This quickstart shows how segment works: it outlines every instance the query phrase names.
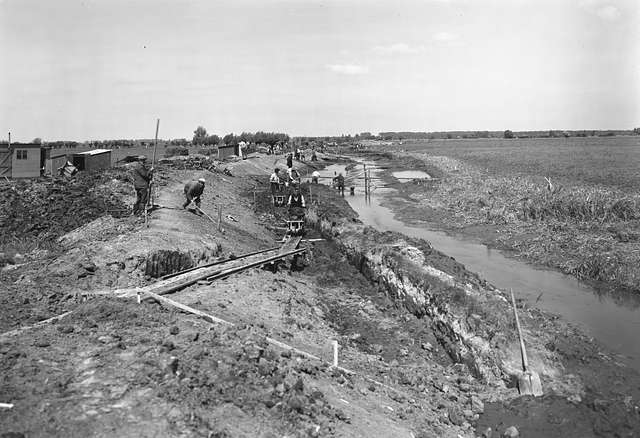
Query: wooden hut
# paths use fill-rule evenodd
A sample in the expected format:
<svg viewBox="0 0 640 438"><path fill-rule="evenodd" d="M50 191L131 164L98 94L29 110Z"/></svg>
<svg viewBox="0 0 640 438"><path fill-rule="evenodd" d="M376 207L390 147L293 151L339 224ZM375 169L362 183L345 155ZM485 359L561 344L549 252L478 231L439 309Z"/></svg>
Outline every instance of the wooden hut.
<svg viewBox="0 0 640 438"><path fill-rule="evenodd" d="M94 171L111 167L111 150L105 149L96 149L78 153L72 155L72 164L80 171Z"/></svg>
<svg viewBox="0 0 640 438"><path fill-rule="evenodd" d="M50 148L44 147L40 144L34 143L12 143L10 147L7 145L4 147L0 148L0 177L15 178L35 178L41 176L44 172L46 162L49 158L50 154Z"/></svg>

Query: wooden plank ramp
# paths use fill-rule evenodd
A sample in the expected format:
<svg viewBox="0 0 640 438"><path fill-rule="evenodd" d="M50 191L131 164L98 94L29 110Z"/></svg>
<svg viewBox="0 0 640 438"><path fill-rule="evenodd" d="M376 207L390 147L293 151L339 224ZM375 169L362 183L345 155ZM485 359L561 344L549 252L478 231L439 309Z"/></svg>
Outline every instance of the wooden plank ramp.
<svg viewBox="0 0 640 438"><path fill-rule="evenodd" d="M100 291L86 293L86 295L113 295L121 297L134 296L150 292L160 295L172 293L192 285L202 280L212 280L230 275L250 268L259 266L301 253L307 251L307 248L302 248L296 249L300 241L300 238L296 238L279 248L275 248L240 259L229 260L219 264L206 266L193 270L188 271L173 277L161 280L144 287L139 287Z"/></svg>

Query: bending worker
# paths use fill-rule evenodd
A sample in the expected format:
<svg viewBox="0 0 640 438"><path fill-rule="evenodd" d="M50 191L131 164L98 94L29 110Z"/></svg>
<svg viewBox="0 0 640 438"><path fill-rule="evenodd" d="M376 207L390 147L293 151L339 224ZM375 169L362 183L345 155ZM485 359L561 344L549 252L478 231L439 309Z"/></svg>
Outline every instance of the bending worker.
<svg viewBox="0 0 640 438"><path fill-rule="evenodd" d="M188 205L193 201L199 209L201 202L201 196L204 190L205 184L205 178L201 178L196 181L192 181L186 184L184 188L184 192L186 199L185 203L183 204L183 208L187 208Z"/></svg>
<svg viewBox="0 0 640 438"><path fill-rule="evenodd" d="M320 174L317 170L314 170L314 171L311 176L312 176L312 181L314 184L318 184L319 180Z"/></svg>
<svg viewBox="0 0 640 438"><path fill-rule="evenodd" d="M149 200L149 184L153 175L153 168L147 169L147 157L142 155L137 157L137 161L133 163L132 168L134 186L136 193L136 201L133 207L133 215L137 215L143 212Z"/></svg>

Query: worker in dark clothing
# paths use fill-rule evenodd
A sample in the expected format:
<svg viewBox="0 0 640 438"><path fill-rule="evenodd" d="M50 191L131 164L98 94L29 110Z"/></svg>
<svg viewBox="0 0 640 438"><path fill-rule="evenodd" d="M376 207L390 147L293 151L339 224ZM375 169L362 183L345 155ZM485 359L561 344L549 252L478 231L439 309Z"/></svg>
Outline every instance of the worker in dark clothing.
<svg viewBox="0 0 640 438"><path fill-rule="evenodd" d="M335 177L335 185L338 190L343 197L344 195L344 186L345 182L344 177L341 172L340 174L339 172L338 176Z"/></svg>
<svg viewBox="0 0 640 438"><path fill-rule="evenodd" d="M188 205L193 201L199 209L201 202L201 196L204 190L205 184L205 178L201 178L196 181L192 181L186 184L184 188L184 192L186 199L185 203L183 204L183 208L187 208Z"/></svg>
<svg viewBox="0 0 640 438"><path fill-rule="evenodd" d="M300 186L297 184L292 184L292 191L288 198L287 205L291 217L300 218L305 216L304 210L306 207L305 199L300 190Z"/></svg>
<svg viewBox="0 0 640 438"><path fill-rule="evenodd" d="M144 211L149 199L149 185L153 175L153 168L147 168L147 158L144 156L139 156L136 162L133 163L132 168L133 182L136 193L136 201L133 207L133 215L138 215Z"/></svg>
<svg viewBox="0 0 640 438"><path fill-rule="evenodd" d="M290 152L287 156L286 160L287 166L289 169L293 167L293 157L291 153Z"/></svg>

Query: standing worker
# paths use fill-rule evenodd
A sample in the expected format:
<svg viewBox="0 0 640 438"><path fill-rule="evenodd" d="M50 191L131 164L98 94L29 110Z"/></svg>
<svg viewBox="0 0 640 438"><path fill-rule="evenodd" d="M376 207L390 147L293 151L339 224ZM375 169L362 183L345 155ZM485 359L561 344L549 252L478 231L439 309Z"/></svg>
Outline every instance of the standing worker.
<svg viewBox="0 0 640 438"><path fill-rule="evenodd" d="M293 157L291 153L290 152L287 156L286 160L287 166L290 170L293 166Z"/></svg>
<svg viewBox="0 0 640 438"><path fill-rule="evenodd" d="M147 157L142 155L137 157L137 161L133 163L132 170L134 187L136 192L136 201L133 207L133 215L138 215L144 211L149 199L149 184L153 175L153 167L149 169L147 167Z"/></svg>
<svg viewBox="0 0 640 438"><path fill-rule="evenodd" d="M188 205L193 201L199 209L201 202L201 196L204 190L205 184L205 178L201 178L196 181L192 181L186 184L184 188L184 193L186 197L186 200L182 207L186 209Z"/></svg>
<svg viewBox="0 0 640 438"><path fill-rule="evenodd" d="M273 197L280 189L280 176L279 174L280 170L279 168L275 168L273 173L271 174L270 179L270 181L271 193Z"/></svg>
<svg viewBox="0 0 640 438"><path fill-rule="evenodd" d="M335 177L336 186L341 195L344 196L344 186L345 182L344 177L342 174L343 173L339 173L337 177Z"/></svg>

